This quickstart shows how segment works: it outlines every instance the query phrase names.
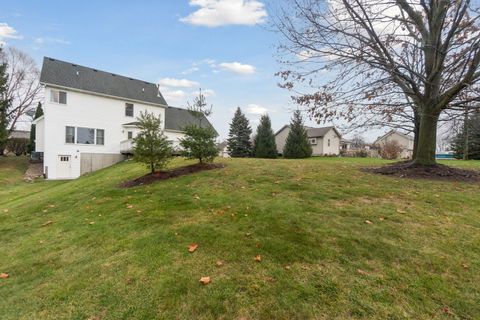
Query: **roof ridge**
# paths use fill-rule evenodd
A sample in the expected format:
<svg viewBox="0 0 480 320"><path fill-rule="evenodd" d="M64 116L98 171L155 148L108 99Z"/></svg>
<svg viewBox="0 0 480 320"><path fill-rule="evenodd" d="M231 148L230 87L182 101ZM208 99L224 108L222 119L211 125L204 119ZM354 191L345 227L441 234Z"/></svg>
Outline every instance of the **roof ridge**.
<svg viewBox="0 0 480 320"><path fill-rule="evenodd" d="M159 85L156 83L151 82L135 78L130 76L122 75L120 74L94 68L67 61L62 60L55 58L44 56L44 59L50 59L48 60L64 63L69 64L75 67L79 67L83 68L88 69L95 72L101 72L115 76L126 78L130 80L142 82L149 84L154 85L158 87Z"/></svg>

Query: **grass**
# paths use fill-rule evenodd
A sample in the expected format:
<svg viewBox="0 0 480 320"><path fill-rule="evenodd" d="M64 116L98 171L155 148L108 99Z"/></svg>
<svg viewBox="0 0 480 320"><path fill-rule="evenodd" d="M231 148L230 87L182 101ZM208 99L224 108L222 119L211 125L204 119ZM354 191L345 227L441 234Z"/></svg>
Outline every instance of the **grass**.
<svg viewBox="0 0 480 320"><path fill-rule="evenodd" d="M42 181L29 184L18 181L25 166L24 162L0 158L0 271L10 274L9 279L0 279L0 314L2 319L406 319L479 319L480 313L480 185L473 184L395 179L363 173L357 169L363 166L383 164L382 160L366 159L317 158L305 160L271 160L249 159L222 160L228 165L225 169L208 171L131 189L117 189L118 182L145 174L145 168L130 161L71 181ZM455 161L454 165L480 169L480 163ZM211 284L204 286L198 282L201 276L211 276ZM199 243L195 253L188 253L189 243ZM183 165L186 161L178 159L171 166ZM217 259L225 262L222 267L215 266ZM261 255L262 262L254 262L255 255Z"/></svg>

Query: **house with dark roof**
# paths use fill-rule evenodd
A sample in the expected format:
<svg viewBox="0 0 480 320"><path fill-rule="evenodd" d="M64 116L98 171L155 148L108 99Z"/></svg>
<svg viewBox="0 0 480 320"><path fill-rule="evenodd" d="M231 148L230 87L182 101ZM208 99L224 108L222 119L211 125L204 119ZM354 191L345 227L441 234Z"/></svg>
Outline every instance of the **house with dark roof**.
<svg viewBox="0 0 480 320"><path fill-rule="evenodd" d="M36 125L36 151L44 154L44 175L49 179L72 179L123 160L132 152L132 139L139 133L137 117L143 112L153 113L162 120L162 128L175 147L179 149L179 141L184 135L182 128L195 122L203 126L212 126L206 118L197 119L188 110L169 106L156 84L51 58L44 57L40 80L44 90L44 115L34 121Z"/></svg>
<svg viewBox="0 0 480 320"><path fill-rule="evenodd" d="M306 127L307 135L313 151L312 156L334 155L340 155L340 145L342 136L338 130L333 126L327 127L320 127L316 128L312 127ZM290 129L289 125L286 125L276 132L275 137L277 148L278 154L283 154L283 151Z"/></svg>

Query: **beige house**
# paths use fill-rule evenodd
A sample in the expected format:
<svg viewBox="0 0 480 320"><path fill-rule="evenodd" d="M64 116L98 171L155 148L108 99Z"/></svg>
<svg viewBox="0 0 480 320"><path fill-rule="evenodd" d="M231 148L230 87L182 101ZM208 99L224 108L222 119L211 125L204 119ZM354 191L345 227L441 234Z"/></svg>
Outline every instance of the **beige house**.
<svg viewBox="0 0 480 320"><path fill-rule="evenodd" d="M320 128L306 127L308 138L313 150L312 156L335 155L340 155L340 147L341 135L335 127L331 126L332 127L322 127ZM283 149L285 145L290 129L289 125L285 125L275 134L275 138L277 147L278 154L283 154Z"/></svg>
<svg viewBox="0 0 480 320"><path fill-rule="evenodd" d="M217 143L217 147L219 151L219 152L218 156L221 157L225 158L229 158L230 156L228 152L227 143L227 141L225 141L218 144Z"/></svg>
<svg viewBox="0 0 480 320"><path fill-rule="evenodd" d="M413 154L414 138L410 136L394 130L393 130L380 137L374 142L374 146L380 148L386 144L392 142L396 142L402 149L400 156L400 158L404 159L411 158Z"/></svg>

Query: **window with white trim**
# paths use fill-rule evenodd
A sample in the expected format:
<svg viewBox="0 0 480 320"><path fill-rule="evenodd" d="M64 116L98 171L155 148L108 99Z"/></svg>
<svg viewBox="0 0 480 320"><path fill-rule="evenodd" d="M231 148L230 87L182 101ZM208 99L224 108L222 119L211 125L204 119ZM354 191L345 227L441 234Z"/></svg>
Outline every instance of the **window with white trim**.
<svg viewBox="0 0 480 320"><path fill-rule="evenodd" d="M82 127L78 127L66 126L65 143L74 144L97 145L105 145L105 129L99 129Z"/></svg>
<svg viewBox="0 0 480 320"><path fill-rule="evenodd" d="M315 138L309 138L309 141L311 145L317 145L317 139Z"/></svg>
<svg viewBox="0 0 480 320"><path fill-rule="evenodd" d="M133 132L132 131L128 131L127 134L127 138L130 139L128 140L133 139Z"/></svg>
<svg viewBox="0 0 480 320"><path fill-rule="evenodd" d="M64 91L56 90L52 89L50 92L50 101L54 103L63 104L67 104L67 93Z"/></svg>

